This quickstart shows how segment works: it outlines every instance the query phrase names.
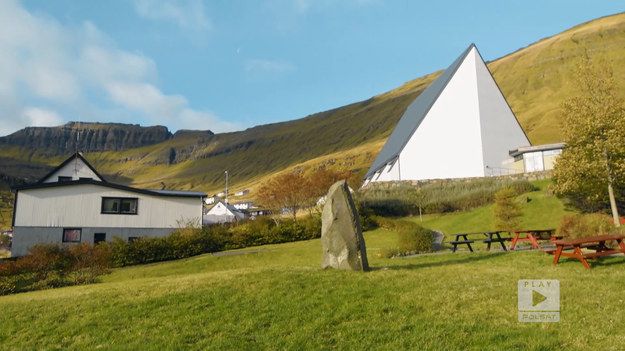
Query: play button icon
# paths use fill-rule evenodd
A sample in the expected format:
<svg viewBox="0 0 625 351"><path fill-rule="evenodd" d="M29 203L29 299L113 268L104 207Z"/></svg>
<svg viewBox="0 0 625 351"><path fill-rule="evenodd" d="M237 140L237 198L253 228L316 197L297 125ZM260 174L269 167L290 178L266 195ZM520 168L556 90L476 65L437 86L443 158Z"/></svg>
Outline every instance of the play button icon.
<svg viewBox="0 0 625 351"><path fill-rule="evenodd" d="M548 299L548 297L542 294L536 290L532 290L532 307L534 307L539 304Z"/></svg>

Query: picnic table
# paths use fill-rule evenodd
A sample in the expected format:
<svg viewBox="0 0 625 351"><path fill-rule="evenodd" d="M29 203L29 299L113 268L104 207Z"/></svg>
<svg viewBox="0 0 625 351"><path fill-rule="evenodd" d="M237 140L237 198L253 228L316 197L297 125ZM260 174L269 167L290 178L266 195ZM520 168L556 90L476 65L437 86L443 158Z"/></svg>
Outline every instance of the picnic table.
<svg viewBox="0 0 625 351"><path fill-rule="evenodd" d="M590 266L587 261L586 258L596 259L601 256L616 254L621 253L625 254L625 243L622 241L625 239L625 235L602 235L604 236L599 236L580 238L576 239L558 240L555 241L556 249L547 251L546 252L555 254L553 263L557 264L561 256L575 258L579 259L586 268L590 270ZM607 241L616 241L618 245L618 248L613 249L606 246ZM584 253L582 249L594 250L595 252ZM573 251L572 253L566 251Z"/></svg>
<svg viewBox="0 0 625 351"><path fill-rule="evenodd" d="M560 236L555 236L555 229L542 229L540 230L524 230L514 231L514 235L510 246L510 250L514 250L515 247L518 242L524 242L526 241L531 243L530 248L534 248L543 249L538 242L538 240L548 240L553 243L558 240L563 238Z"/></svg>
<svg viewBox="0 0 625 351"><path fill-rule="evenodd" d="M500 234L504 231L493 231L489 232L483 232L465 233L455 234L455 240L448 242L453 245L452 252L456 252L457 245L466 244L471 252L473 252L472 243L479 241L487 243L487 250L490 250L492 243L496 242L500 243L504 251L508 250L507 249L503 242L508 240L508 238L502 238ZM469 239L468 236L473 236L486 237L483 239L478 238L476 239Z"/></svg>

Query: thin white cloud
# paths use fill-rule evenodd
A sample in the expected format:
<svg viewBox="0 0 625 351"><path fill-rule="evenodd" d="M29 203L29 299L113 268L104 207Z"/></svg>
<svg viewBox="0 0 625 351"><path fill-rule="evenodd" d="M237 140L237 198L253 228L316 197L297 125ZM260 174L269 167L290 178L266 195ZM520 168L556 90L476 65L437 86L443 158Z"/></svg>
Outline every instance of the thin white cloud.
<svg viewBox="0 0 625 351"><path fill-rule="evenodd" d="M293 14L301 16L313 12L318 12L331 11L337 8L356 8L369 6L373 5L382 4L385 0L263 0L263 8L271 10L271 12L277 13L283 15Z"/></svg>
<svg viewBox="0 0 625 351"><path fill-rule="evenodd" d="M56 126L62 124L63 122L62 118L54 111L42 108L33 107L29 107L23 110L23 117L29 124L29 126Z"/></svg>
<svg viewBox="0 0 625 351"><path fill-rule="evenodd" d="M203 30L210 29L211 25L210 21L206 16L202 2L198 0L177 1L175 0L134 0L135 9L138 15L151 20L171 22L182 28L187 28L197 30Z"/></svg>
<svg viewBox="0 0 625 351"><path fill-rule="evenodd" d="M98 121L123 121L147 125L158 124L165 125L173 129L212 129L215 133L240 129L239 125L221 121L211 111L195 111L184 96L165 94L158 86L158 74L156 62L140 53L126 51L118 48L114 41L89 21L77 27L67 27L49 16L29 13L18 1L4 0L0 2L0 20L4 29L0 31L0 135L5 135L29 125L57 125L69 120Z"/></svg>
<svg viewBox="0 0 625 351"><path fill-rule="evenodd" d="M253 75L263 75L267 74L271 75L288 73L296 70L296 66L290 62L277 60L248 59L245 63L245 71Z"/></svg>

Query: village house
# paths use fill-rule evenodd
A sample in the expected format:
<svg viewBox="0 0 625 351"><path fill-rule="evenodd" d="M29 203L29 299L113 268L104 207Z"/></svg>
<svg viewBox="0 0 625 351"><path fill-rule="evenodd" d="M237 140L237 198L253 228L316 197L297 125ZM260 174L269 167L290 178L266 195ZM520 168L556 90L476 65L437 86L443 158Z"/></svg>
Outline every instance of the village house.
<svg viewBox="0 0 625 351"><path fill-rule="evenodd" d="M190 191L160 190L140 189L108 182L94 169L80 153L76 153L35 184L15 188L15 199L13 221L14 232L12 246L12 257L26 255L29 248L37 244L48 243L96 243L118 237L125 240L141 237L162 237L183 226L190 226L200 227L202 222L203 198L207 196L204 192Z"/></svg>
<svg viewBox="0 0 625 351"><path fill-rule="evenodd" d="M211 207L203 217L202 223L205 225L209 225L227 223L231 223L246 219L247 217L245 212L236 208L232 204L225 202L220 199L216 199L215 205Z"/></svg>

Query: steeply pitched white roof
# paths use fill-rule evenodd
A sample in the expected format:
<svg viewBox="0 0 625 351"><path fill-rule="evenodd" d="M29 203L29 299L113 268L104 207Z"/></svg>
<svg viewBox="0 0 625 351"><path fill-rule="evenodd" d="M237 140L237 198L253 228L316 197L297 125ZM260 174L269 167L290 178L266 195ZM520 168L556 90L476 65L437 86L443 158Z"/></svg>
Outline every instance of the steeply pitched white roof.
<svg viewBox="0 0 625 351"><path fill-rule="evenodd" d="M465 60L474 49L477 56L481 56L477 50L475 44L471 44L433 83L415 99L415 101L408 107L370 168L366 174L365 179L372 177L375 173L384 169L386 165L395 162L406 145L411 139L454 76ZM476 79L478 80L477 84L485 84L493 78L486 68L482 74L487 76L480 78L479 73ZM517 120L511 112L514 119L513 124L520 129L520 134L525 135ZM441 130L441 140L444 140L444 132ZM495 83L494 91L499 91ZM520 138L527 140L527 136ZM428 152L427 149L422 152Z"/></svg>
<svg viewBox="0 0 625 351"><path fill-rule="evenodd" d="M105 180L89 162L83 157L81 153L75 153L51 171L40 180L39 183L56 182L58 176L69 176L78 180L78 177L87 177L99 181L105 182Z"/></svg>

